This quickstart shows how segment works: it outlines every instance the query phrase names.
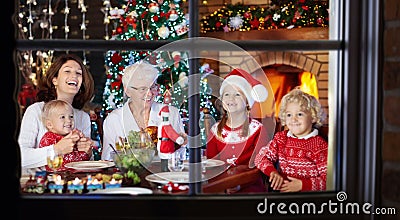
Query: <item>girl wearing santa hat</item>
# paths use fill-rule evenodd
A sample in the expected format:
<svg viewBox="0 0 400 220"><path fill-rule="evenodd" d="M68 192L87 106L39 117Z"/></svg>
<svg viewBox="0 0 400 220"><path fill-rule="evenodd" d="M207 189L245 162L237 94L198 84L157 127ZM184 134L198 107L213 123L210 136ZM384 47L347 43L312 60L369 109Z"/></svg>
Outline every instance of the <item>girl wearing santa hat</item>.
<svg viewBox="0 0 400 220"><path fill-rule="evenodd" d="M221 160L233 166L240 165L245 165L251 168L255 168L254 161L255 155L261 147L267 144L267 132L262 123L250 117L250 109L255 102L260 102L265 101L268 95L267 89L257 80L244 70L240 69L235 69L225 77L220 88L220 99L223 108L221 120L213 125L208 137L207 148L207 158L212 158ZM265 191L265 187L261 178L258 184L247 189L241 188L240 191Z"/></svg>
<svg viewBox="0 0 400 220"><path fill-rule="evenodd" d="M271 188L283 192L312 191L326 190L327 159L328 149L328 145L326 141L323 137L319 136L317 128L321 126L325 116L325 114L320 104L316 98L296 88L284 96L282 100L279 114L282 124L287 126L288 130L281 131L275 134L274 138L268 145L264 146L255 158L255 163L258 168L269 177ZM279 168L274 167L277 162L279 162Z"/></svg>

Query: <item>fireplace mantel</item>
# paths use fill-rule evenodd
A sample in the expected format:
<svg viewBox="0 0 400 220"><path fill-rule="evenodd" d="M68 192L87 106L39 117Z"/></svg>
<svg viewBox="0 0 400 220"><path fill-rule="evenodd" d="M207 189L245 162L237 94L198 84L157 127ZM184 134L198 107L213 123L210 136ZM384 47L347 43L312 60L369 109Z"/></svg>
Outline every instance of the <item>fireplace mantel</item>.
<svg viewBox="0 0 400 220"><path fill-rule="evenodd" d="M200 35L203 37L209 37L226 40L325 40L329 38L329 27L304 27L302 28L282 29L260 30L243 31L221 32L222 31L216 32L209 32Z"/></svg>

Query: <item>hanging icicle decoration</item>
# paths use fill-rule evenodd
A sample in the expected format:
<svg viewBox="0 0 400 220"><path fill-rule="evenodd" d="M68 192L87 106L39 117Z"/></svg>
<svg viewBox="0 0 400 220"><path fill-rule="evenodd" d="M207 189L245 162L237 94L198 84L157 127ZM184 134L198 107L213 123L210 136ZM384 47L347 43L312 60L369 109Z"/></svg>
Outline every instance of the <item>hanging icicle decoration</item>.
<svg viewBox="0 0 400 220"><path fill-rule="evenodd" d="M53 1L49 0L48 7L48 14L49 18L48 16L49 33L49 39L52 39L53 30L52 21L52 17L54 14L54 13L52 9L52 2Z"/></svg>
<svg viewBox="0 0 400 220"><path fill-rule="evenodd" d="M32 4L37 5L36 0L29 0L27 1L28 5L29 15L27 19L28 25L29 36L28 38L29 40L33 40L32 29L33 20L32 11Z"/></svg>
<svg viewBox="0 0 400 220"><path fill-rule="evenodd" d="M82 17L82 22L80 26L80 28L82 31L82 39L85 40L86 40L86 17L87 7L85 5L84 0L79 0L78 5L78 10L79 8L81 9ZM87 64L86 54L84 50L83 53L83 62L86 66Z"/></svg>
<svg viewBox="0 0 400 220"><path fill-rule="evenodd" d="M68 0L65 0L65 4L64 13L65 14L64 21L64 25L65 39L68 39L69 31L70 33L68 22L68 17L70 12L70 8L68 6Z"/></svg>
<svg viewBox="0 0 400 220"><path fill-rule="evenodd" d="M101 10L104 14L104 20L103 22L105 26L105 35L104 39L107 40L109 40L110 36L109 38L109 34L108 31L109 33L108 27L110 22L109 13L111 7L110 0L104 0L103 2L104 8L101 9Z"/></svg>

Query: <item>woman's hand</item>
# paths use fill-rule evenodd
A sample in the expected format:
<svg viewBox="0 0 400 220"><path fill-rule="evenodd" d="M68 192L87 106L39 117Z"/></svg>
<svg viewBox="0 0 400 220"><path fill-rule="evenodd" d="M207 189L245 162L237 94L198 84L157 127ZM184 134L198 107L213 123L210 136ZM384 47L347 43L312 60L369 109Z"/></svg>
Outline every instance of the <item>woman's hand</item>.
<svg viewBox="0 0 400 220"><path fill-rule="evenodd" d="M284 180L284 179L278 172L274 171L272 172L271 173L269 179L270 185L271 183L271 188L274 190L280 190L282 184Z"/></svg>
<svg viewBox="0 0 400 220"><path fill-rule="evenodd" d="M179 134L184 140L183 144L180 146L184 146L187 145L188 141L187 135L188 136L186 133L181 133L183 132L179 133Z"/></svg>
<svg viewBox="0 0 400 220"><path fill-rule="evenodd" d="M74 146L75 146L77 142L80 138L79 134L78 134L73 131L71 132L60 140L59 142L54 145L54 150L56 153L60 153L63 155L71 152L74 150Z"/></svg>
<svg viewBox="0 0 400 220"><path fill-rule="evenodd" d="M301 191L302 187L302 181L299 179L292 177L287 176L289 180L284 180L284 181L281 187L280 191L283 192L297 192Z"/></svg>

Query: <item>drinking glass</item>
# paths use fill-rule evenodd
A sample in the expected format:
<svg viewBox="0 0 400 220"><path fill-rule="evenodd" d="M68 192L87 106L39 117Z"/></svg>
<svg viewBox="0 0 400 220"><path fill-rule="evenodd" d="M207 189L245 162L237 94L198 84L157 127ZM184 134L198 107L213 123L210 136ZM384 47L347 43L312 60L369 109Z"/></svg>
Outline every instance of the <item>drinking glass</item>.
<svg viewBox="0 0 400 220"><path fill-rule="evenodd" d="M175 151L175 152L171 154L170 158L168 160L168 168L171 172L172 171L178 172L183 170L184 168L184 162L185 154L180 151Z"/></svg>
<svg viewBox="0 0 400 220"><path fill-rule="evenodd" d="M47 164L48 168L49 168L54 172L56 172L62 166L63 162L63 157L61 153L57 153L52 151L47 151Z"/></svg>
<svg viewBox="0 0 400 220"><path fill-rule="evenodd" d="M204 173L206 172L207 158L206 149L201 149L201 160L202 172Z"/></svg>

